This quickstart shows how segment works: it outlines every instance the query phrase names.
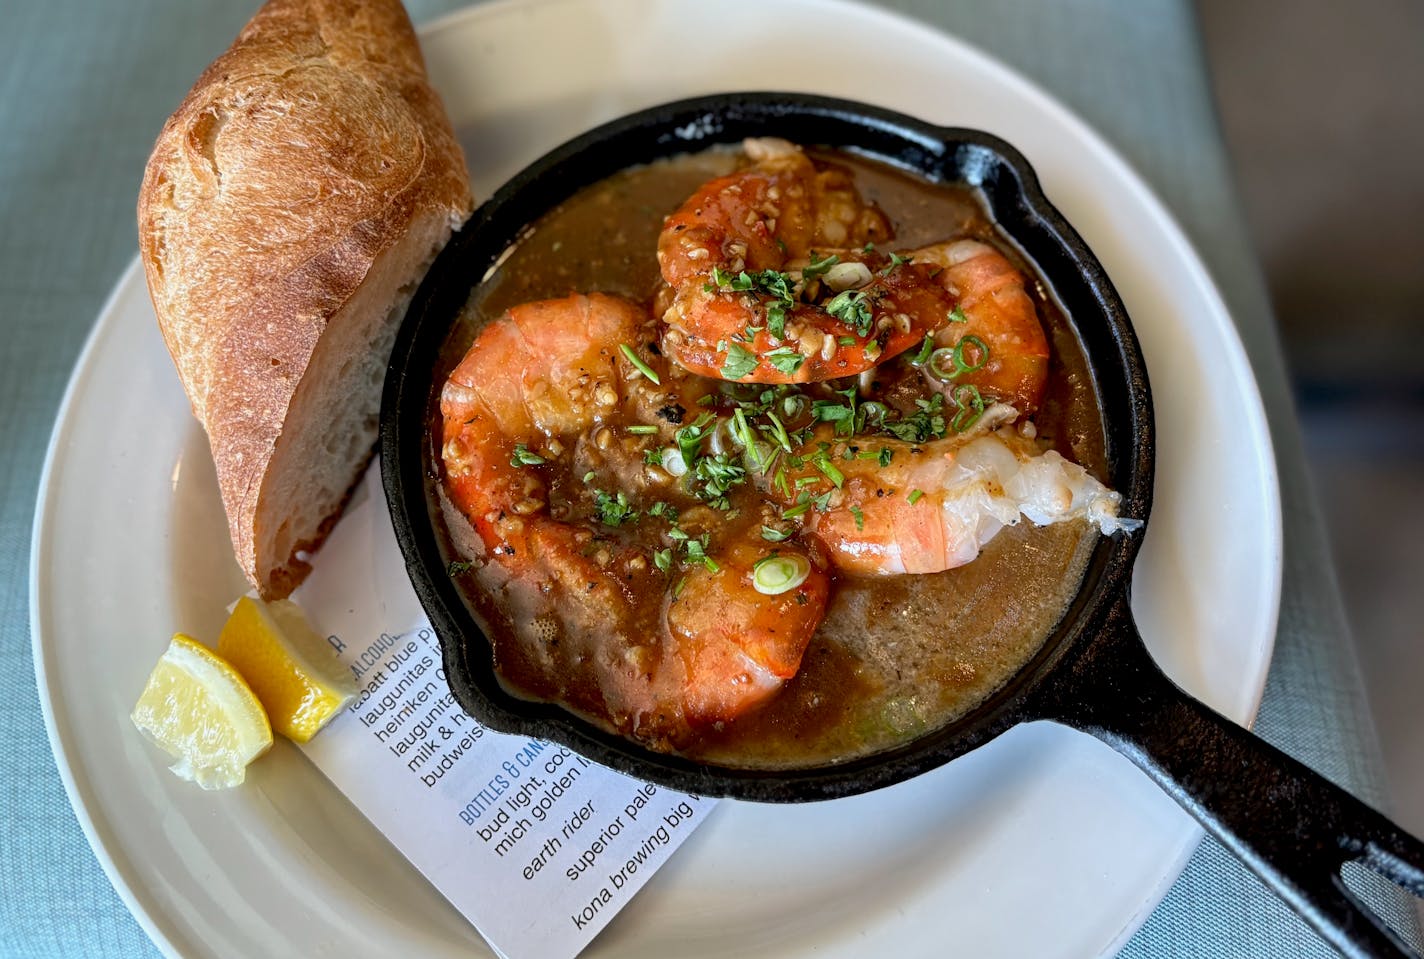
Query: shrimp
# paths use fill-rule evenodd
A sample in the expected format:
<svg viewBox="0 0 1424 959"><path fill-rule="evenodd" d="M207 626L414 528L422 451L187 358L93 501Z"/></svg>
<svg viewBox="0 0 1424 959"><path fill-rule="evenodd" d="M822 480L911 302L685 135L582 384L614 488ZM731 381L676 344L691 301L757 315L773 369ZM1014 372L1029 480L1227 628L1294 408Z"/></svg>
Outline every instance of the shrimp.
<svg viewBox="0 0 1424 959"><path fill-rule="evenodd" d="M811 635L824 617L830 583L819 550L805 554L815 575L808 577L801 587L773 596L764 595L756 588L753 569L769 554L764 545L745 541L735 544L715 572L706 567L694 568L688 575L683 589L669 604L665 621L676 640L686 674L701 680L687 685L685 694L690 711L701 718L725 722L774 694L797 672ZM772 559L793 558L800 555L794 547L791 551L777 549Z"/></svg>
<svg viewBox="0 0 1424 959"><path fill-rule="evenodd" d="M758 566L773 550L749 524L725 524L700 539L690 572L674 569L671 549L689 538L668 502L652 506L632 480L645 472L643 446L665 440L699 395L697 382L680 378L646 347L653 335L650 315L631 301L596 293L519 305L484 327L441 390L443 485L452 504L469 521L506 596L517 595L535 629L550 636L538 653L547 686L595 687L607 713L629 728L663 736L669 724L729 721L772 695L794 672L825 610L830 577L821 553L793 542L775 544L777 555L804 574L775 595L753 589ZM596 488L609 477L617 479L616 494ZM647 602L651 582L664 602Z"/></svg>
<svg viewBox="0 0 1424 959"><path fill-rule="evenodd" d="M861 199L847 171L835 167L819 170L800 149L783 140L746 140L745 148L756 166L706 183L666 220L658 245L659 266L674 295L664 314L663 352L689 372L715 378L767 384L813 382L860 373L922 342L926 334L944 325L954 305L943 286L932 281L933 269L873 251L873 245L890 237L889 222L877 208Z"/></svg>
<svg viewBox="0 0 1424 959"><path fill-rule="evenodd" d="M1117 516L1121 497L1054 450L1039 452L1031 440L1009 427L913 444L892 439L858 439L858 445L874 451L879 458L842 460L825 429L818 431L814 448L825 442L835 481L813 470L796 477L798 494L810 500L822 496L827 509L806 511L804 525L827 549L833 565L841 572L863 576L933 573L970 563L999 531L1026 517L1038 526L1081 519L1097 527L1104 535L1139 528L1140 521Z"/></svg>
<svg viewBox="0 0 1424 959"><path fill-rule="evenodd" d="M985 397L1011 405L1022 415L1032 415L1040 404L1047 377L1049 358L1048 342L1031 298L1025 289L1025 278L1000 251L985 243L967 238L916 249L907 255L914 263L936 267L936 280L957 303L952 320L934 333L935 351L921 369L932 387L948 395L971 386Z"/></svg>

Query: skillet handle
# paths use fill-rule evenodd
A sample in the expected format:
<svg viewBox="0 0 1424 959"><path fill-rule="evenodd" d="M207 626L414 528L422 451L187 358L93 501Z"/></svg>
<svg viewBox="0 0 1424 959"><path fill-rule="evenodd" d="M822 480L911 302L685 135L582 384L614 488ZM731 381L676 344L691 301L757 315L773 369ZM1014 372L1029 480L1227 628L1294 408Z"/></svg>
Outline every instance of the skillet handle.
<svg viewBox="0 0 1424 959"><path fill-rule="evenodd" d="M1346 886L1340 869L1355 860L1418 896L1424 896L1424 844L1375 810L1279 750L1187 695L1161 672L1142 643L1124 595L1107 618L1105 628L1070 662L1059 663L1035 710L1045 717L1091 734L1129 758L1262 879L1347 958L1419 956Z"/></svg>

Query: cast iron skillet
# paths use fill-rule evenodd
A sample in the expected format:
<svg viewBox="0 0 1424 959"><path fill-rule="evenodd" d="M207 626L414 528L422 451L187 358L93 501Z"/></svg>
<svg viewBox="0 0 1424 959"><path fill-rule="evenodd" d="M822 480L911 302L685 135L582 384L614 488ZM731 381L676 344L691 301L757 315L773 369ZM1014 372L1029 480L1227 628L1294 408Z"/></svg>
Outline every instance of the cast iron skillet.
<svg viewBox="0 0 1424 959"><path fill-rule="evenodd" d="M413 301L396 342L382 400L381 451L383 479L397 535L415 589L440 639L450 686L462 706L491 729L557 741L604 765L686 792L776 802L827 799L872 790L938 767L1023 721L1052 720L1096 736L1130 758L1341 950L1350 956L1411 955L1408 945L1343 884L1342 865L1356 860L1418 895L1424 895L1424 845L1358 800L1184 693L1157 668L1138 635L1129 608L1130 571L1142 533L1100 540L1075 601L1041 651L1004 687L968 716L899 748L835 766L773 772L714 767L647 750L552 705L524 700L503 690L492 668L491 645L446 572L449 559L434 495L440 460L433 434L440 385L456 357L439 366L442 344L473 288L528 225L574 192L631 165L761 134L858 151L940 181L967 183L981 190L995 220L1049 280L1082 341L1106 426L1107 482L1123 495L1122 514L1146 519L1150 504L1153 467L1153 418L1143 358L1123 305L1094 255L1045 198L1026 160L1007 143L979 131L939 127L865 104L797 94L731 94L692 99L648 109L604 125L552 151L498 190L440 255Z"/></svg>

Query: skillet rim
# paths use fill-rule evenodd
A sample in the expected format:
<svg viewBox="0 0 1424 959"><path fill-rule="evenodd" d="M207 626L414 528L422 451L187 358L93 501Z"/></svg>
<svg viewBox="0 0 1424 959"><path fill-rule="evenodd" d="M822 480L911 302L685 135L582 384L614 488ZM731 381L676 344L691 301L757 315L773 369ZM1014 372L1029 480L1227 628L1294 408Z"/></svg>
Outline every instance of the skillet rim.
<svg viewBox="0 0 1424 959"><path fill-rule="evenodd" d="M440 642L449 686L462 707L489 729L554 741L612 769L688 793L773 802L820 800L866 792L927 772L982 744L1017 723L1037 718L1032 694L1109 622L1113 608L1127 600L1132 566L1143 532L1100 538L1075 598L1041 648L1007 682L966 715L900 746L846 762L791 770L760 770L711 765L647 749L553 704L523 699L504 691L493 668L491 645L446 571L430 490L438 473L429 461L428 416L436 389L430 370L450 328L475 286L532 222L580 189L631 165L768 133L867 155L931 180L968 183L980 190L997 225L1023 252L1053 289L1082 345L1102 415L1110 484L1123 496L1123 514L1147 520L1151 502L1154 440L1150 392L1141 350L1122 302L1093 252L1044 195L1032 167L1016 148L986 131L934 125L892 110L848 100L799 93L757 92L707 95L662 104L614 119L560 145L525 168L487 200L441 252L416 293L396 337L383 391L380 427L382 481L408 576Z"/></svg>

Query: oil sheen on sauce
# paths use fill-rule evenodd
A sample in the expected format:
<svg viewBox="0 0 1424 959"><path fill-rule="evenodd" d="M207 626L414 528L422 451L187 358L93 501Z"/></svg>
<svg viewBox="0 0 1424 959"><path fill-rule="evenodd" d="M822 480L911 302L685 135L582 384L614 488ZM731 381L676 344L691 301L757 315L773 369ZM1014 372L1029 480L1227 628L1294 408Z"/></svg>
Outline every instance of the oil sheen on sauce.
<svg viewBox="0 0 1424 959"><path fill-rule="evenodd" d="M811 642L799 672L770 704L719 729L704 730L679 750L692 758L724 766L781 769L825 765L896 747L962 716L1007 682L1042 646L1076 595L1098 534L1079 522L1039 528L1026 521L1001 532L972 564L938 574L837 580L827 616ZM535 223L489 278L478 286L445 347L436 382L442 382L482 325L515 304L577 292L615 292L650 305L661 282L654 253L664 218L704 182L736 168L738 154L720 149L629 169L583 190ZM864 158L838 153L818 156L853 169L859 190L888 214L895 228L894 249L912 248L962 235L996 244L1024 271L1052 350L1049 384L1035 420L1040 439L1100 477L1104 472L1103 431L1081 347L1051 293L1013 246L990 222L981 199L968 188L929 183ZM511 691L534 699L551 698L534 665L537 645L547 640L547 627L521 610L504 608L491 597L507 595L502 571L493 564L476 569L478 589L463 591L472 611L489 626L501 680ZM444 503L441 510L453 557L481 552L458 511ZM594 697L565 689L566 705L588 716ZM605 726L610 717L587 716Z"/></svg>

